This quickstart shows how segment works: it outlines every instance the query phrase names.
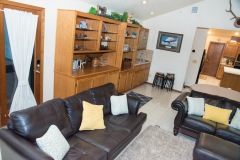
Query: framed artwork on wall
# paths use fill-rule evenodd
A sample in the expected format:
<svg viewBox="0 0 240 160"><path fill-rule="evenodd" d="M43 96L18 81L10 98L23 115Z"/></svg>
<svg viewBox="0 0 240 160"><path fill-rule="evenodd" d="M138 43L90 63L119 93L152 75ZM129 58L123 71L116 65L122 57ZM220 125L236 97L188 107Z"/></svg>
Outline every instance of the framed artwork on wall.
<svg viewBox="0 0 240 160"><path fill-rule="evenodd" d="M159 49L175 52L179 53L181 48L182 38L183 40L183 34L172 33L159 31L157 43L156 48Z"/></svg>

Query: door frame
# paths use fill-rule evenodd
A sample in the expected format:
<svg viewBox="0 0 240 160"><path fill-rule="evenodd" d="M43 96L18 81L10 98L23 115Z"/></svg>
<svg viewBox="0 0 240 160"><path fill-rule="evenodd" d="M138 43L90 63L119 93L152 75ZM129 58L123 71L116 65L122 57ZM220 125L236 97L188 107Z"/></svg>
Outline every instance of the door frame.
<svg viewBox="0 0 240 160"><path fill-rule="evenodd" d="M36 34L35 44L34 49L34 94L37 104L42 103L43 101L43 75L44 53L44 23L45 9L40 7L33 6L15 2L2 0L4 1L0 1L0 9L3 10L4 8L8 8L31 12L34 14L39 16L38 19ZM0 126L6 125L8 121L9 117L8 116L9 111L7 105L7 101L6 80L6 70L5 57L4 36L4 23L0 23L0 39L2 39L2 41L0 41L0 75L1 73L0 80ZM4 14L1 10L0 13L0 21L4 21ZM40 60L40 68L36 65L38 60ZM40 74L35 71L40 71Z"/></svg>

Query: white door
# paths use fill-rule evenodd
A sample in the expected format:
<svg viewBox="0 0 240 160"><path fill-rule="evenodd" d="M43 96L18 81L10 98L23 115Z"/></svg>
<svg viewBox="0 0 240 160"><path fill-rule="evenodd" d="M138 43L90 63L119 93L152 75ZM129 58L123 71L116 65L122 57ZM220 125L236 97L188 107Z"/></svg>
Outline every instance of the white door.
<svg viewBox="0 0 240 160"><path fill-rule="evenodd" d="M185 84L186 86L190 86L194 84L195 84L199 69L200 66L203 53L208 34L208 29L204 28L197 28L195 35L194 41L193 43L192 52L190 56L187 70L185 78Z"/></svg>

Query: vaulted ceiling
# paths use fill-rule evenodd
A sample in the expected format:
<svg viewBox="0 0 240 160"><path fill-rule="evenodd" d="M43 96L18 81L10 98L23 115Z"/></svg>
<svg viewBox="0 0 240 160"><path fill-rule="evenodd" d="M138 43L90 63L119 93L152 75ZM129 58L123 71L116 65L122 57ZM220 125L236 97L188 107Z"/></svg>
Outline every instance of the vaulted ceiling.
<svg viewBox="0 0 240 160"><path fill-rule="evenodd" d="M96 5L99 5L106 8L119 13L123 13L125 11L132 13L134 18L142 21L156 16L182 8L199 2L204 1L205 0L146 0L146 5L141 2L145 0L80 0L91 4L92 4L94 8ZM150 14L152 12L155 14Z"/></svg>

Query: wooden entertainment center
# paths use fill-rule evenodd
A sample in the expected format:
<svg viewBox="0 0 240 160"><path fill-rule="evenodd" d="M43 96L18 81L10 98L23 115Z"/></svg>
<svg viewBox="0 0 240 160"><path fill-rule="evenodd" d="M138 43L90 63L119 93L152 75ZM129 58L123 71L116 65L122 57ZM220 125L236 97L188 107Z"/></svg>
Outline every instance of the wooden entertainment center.
<svg viewBox="0 0 240 160"><path fill-rule="evenodd" d="M106 18L72 10L58 10L57 27L56 39L55 58L54 81L54 98L64 98L86 90L90 88L99 86L110 82L114 83L119 92L124 92L133 88L147 81L150 67L150 62L146 62L139 64L135 64L137 49L146 49L148 34L148 29L142 28L138 25L113 20ZM73 61L78 60L83 61L87 57L95 58L99 59L99 57L106 60L106 63L96 67L92 66L91 62L88 62L88 65L83 68L73 70ZM87 28L79 28L79 24L84 20L87 24ZM126 52L126 43L128 48Z"/></svg>

